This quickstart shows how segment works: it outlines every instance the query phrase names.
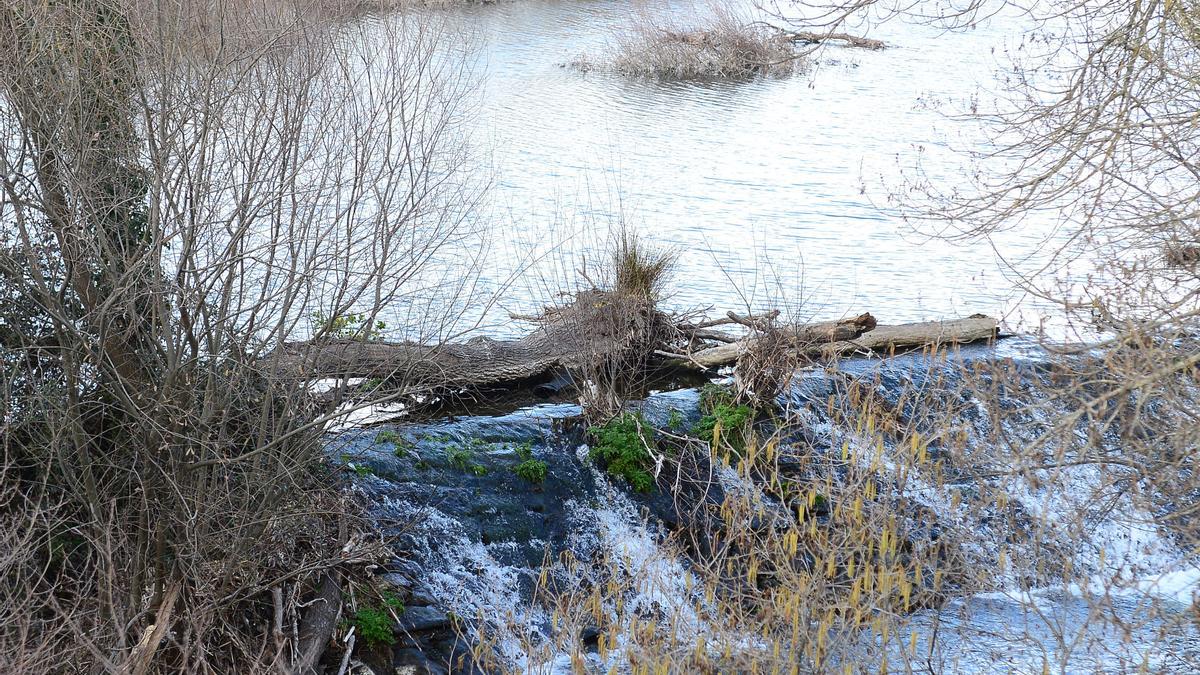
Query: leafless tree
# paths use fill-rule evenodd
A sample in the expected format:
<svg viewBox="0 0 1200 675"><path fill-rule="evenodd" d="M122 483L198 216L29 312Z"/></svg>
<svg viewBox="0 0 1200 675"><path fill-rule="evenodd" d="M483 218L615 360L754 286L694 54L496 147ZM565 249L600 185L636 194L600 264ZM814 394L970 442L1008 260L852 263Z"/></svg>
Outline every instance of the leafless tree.
<svg viewBox="0 0 1200 675"><path fill-rule="evenodd" d="M401 325L433 339L454 327L452 312L424 313L471 285L445 282L446 260L475 257L479 243L470 216L480 193L463 128L469 62L435 21L350 22L353 2L7 1L0 5L0 187L0 322L3 401L0 507L6 531L0 669L12 672L310 671L323 652L341 605L342 576L379 556L323 457L319 433L337 411L315 404L304 373L276 368L274 357L286 342L336 333L365 341Z"/></svg>

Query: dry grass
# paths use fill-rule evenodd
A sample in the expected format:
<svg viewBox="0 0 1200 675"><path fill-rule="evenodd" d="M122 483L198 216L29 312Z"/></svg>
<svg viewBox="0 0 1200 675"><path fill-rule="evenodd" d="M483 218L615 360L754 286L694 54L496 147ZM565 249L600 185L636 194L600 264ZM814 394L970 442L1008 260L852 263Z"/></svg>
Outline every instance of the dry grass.
<svg viewBox="0 0 1200 675"><path fill-rule="evenodd" d="M606 271L606 275L613 277L608 284L615 292L655 302L661 300L678 257L674 251L653 248L628 230L623 229L615 235L615 242L610 253L611 269Z"/></svg>
<svg viewBox="0 0 1200 675"><path fill-rule="evenodd" d="M647 244L627 227L610 232L603 261L593 269L580 269L581 275L591 288L576 294L576 303L588 303L591 310L577 315L585 318L566 328L596 336L608 336L628 347L618 352L598 356L584 363L578 363L569 369L587 416L595 422L604 421L621 412L632 391L640 391L653 351L664 343L671 329L669 319L658 309L677 259L675 251L655 248Z"/></svg>

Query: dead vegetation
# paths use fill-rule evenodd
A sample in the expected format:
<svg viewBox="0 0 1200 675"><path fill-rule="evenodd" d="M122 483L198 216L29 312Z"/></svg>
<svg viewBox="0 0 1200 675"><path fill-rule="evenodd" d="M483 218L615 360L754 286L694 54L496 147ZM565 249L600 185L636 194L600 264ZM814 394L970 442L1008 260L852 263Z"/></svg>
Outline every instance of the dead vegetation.
<svg viewBox="0 0 1200 675"><path fill-rule="evenodd" d="M714 9L702 21L692 26L661 25L653 19L644 18L617 39L615 55L611 58L611 69L625 75L686 80L741 78L767 75L786 76L803 67L803 57L795 49L792 42L778 31L764 25L744 23L728 10Z"/></svg>
<svg viewBox="0 0 1200 675"><path fill-rule="evenodd" d="M465 231L456 216L428 205L460 202L428 185L457 171L464 156L451 131L462 73L431 56L438 39L434 24L380 26L370 42L350 39L352 27L271 4L67 0L51 3L29 0L0 4L0 136L0 602L0 671L16 673L308 673L326 669L334 630L370 586L369 569L386 552L323 448L322 430L334 414L316 405L306 381L276 377L262 362L275 345L302 331L317 310L334 316L397 302L414 276ZM347 62L388 64L367 97L364 73L343 66ZM416 159L409 150L418 142L428 155Z"/></svg>
<svg viewBox="0 0 1200 675"><path fill-rule="evenodd" d="M674 80L742 79L763 76L784 77L805 69L807 57L813 46L831 43L871 50L883 49L886 45L882 41L840 32L796 30L765 22L744 20L734 11L722 5L710 5L698 11L697 17L690 21L638 14L627 31L616 37L614 54L601 62L583 55L570 64L580 70L609 69L623 75Z"/></svg>

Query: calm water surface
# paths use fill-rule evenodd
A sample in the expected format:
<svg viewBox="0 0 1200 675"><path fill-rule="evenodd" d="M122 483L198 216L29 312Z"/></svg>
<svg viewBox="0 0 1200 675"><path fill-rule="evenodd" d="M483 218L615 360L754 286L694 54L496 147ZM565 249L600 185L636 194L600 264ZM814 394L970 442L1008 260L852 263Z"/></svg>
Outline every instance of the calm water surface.
<svg viewBox="0 0 1200 675"><path fill-rule="evenodd" d="M680 18L695 12L689 4L635 5L626 0L580 1L522 0L458 11L451 19L478 38L482 93L476 136L489 151L496 177L485 215L495 237L497 269L534 251L552 251L536 279L572 272L596 238L577 233L601 231L615 221L629 222L654 241L677 248L682 256L671 303L677 307L715 306L719 309L774 305L780 295L803 302L803 315L829 317L869 310L885 321L920 320L981 312L1005 317L1011 325L1031 325L1045 309L1022 297L987 242L957 244L920 236L889 206L888 193L902 189L902 172L920 164L928 180L951 186L962 183L964 157L956 150L984 148L984 131L977 122L954 122L945 114L995 90L1002 49L1021 36L1015 22L999 22L951 35L926 26L893 22L870 33L894 46L878 53L830 46L817 54L808 72L791 78L709 83L663 82L562 66L583 54L602 61L637 11ZM1048 227L1027 226L998 242L999 249L1025 271L1035 267L1023 259L1044 249ZM544 301L551 282L510 292L520 305Z"/></svg>

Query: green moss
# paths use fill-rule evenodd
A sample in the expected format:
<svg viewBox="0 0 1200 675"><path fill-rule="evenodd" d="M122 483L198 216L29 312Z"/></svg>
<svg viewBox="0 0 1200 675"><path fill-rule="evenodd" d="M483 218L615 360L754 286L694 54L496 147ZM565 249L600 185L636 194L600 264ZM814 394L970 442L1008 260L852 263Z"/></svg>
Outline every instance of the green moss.
<svg viewBox="0 0 1200 675"><path fill-rule="evenodd" d="M390 443L394 445L400 445L405 443L403 439L395 430L385 430L378 433L375 438L375 443Z"/></svg>
<svg viewBox="0 0 1200 675"><path fill-rule="evenodd" d="M476 476L483 476L489 473L488 467L474 461L475 454L474 447L487 447L486 443L476 439L468 445L451 445L446 448L447 461L451 467L470 473Z"/></svg>
<svg viewBox="0 0 1200 675"><path fill-rule="evenodd" d="M539 484L545 481L548 471L548 466L546 462L534 459L529 459L522 462L515 467L514 472L521 478L532 483Z"/></svg>
<svg viewBox="0 0 1200 675"><path fill-rule="evenodd" d="M513 448L521 462L513 470L517 476L529 482L537 484L544 482L548 472L548 466L546 462L533 458L532 443L526 442Z"/></svg>
<svg viewBox="0 0 1200 675"><path fill-rule="evenodd" d="M462 470L466 470L471 466L474 455L473 451L467 447L459 445L453 445L445 449L447 460L450 466Z"/></svg>
<svg viewBox="0 0 1200 675"><path fill-rule="evenodd" d="M370 467L365 465L360 462L356 461L349 454L342 454L341 459L343 466L346 470L351 471L361 477L369 476L375 473Z"/></svg>
<svg viewBox="0 0 1200 675"><path fill-rule="evenodd" d="M649 492L655 483L650 471L654 461L646 445L657 451L652 428L640 414L624 413L602 426L589 429L595 441L589 452L589 457L605 466L609 474L622 478L638 491Z"/></svg>
<svg viewBox="0 0 1200 675"><path fill-rule="evenodd" d="M379 444L389 444L393 445L393 454L397 457L406 457L412 454L413 445L393 430L385 430L376 435L375 442Z"/></svg>

